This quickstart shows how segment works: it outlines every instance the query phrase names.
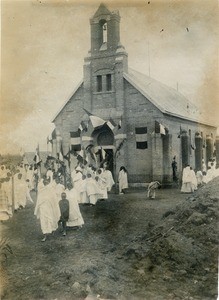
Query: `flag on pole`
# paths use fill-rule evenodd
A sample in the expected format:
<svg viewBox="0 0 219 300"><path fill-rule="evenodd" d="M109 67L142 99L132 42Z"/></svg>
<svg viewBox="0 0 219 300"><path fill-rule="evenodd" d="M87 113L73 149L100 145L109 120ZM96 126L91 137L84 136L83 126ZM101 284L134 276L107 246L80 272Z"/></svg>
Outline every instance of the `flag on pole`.
<svg viewBox="0 0 219 300"><path fill-rule="evenodd" d="M157 121L155 121L155 133L159 133L165 135L166 135L167 128L163 125Z"/></svg>
<svg viewBox="0 0 219 300"><path fill-rule="evenodd" d="M87 153L89 153L91 158L97 163L97 158L95 152L95 147L92 145L88 145L86 148Z"/></svg>
<svg viewBox="0 0 219 300"><path fill-rule="evenodd" d="M53 142L52 138L52 134L50 134L47 138L47 152L51 154L52 152L52 146Z"/></svg>
<svg viewBox="0 0 219 300"><path fill-rule="evenodd" d="M101 154L104 161L106 156L106 151L101 147Z"/></svg>
<svg viewBox="0 0 219 300"><path fill-rule="evenodd" d="M99 117L92 114L85 109L84 110L88 115L92 125L94 129L95 129L102 126L106 123L106 121Z"/></svg>
<svg viewBox="0 0 219 300"><path fill-rule="evenodd" d="M121 117L117 126L118 126L118 129L121 129L122 125L122 115Z"/></svg>
<svg viewBox="0 0 219 300"><path fill-rule="evenodd" d="M70 140L71 150L76 151L80 151L81 149L81 143L80 132L78 131L74 132L70 132Z"/></svg>
<svg viewBox="0 0 219 300"><path fill-rule="evenodd" d="M51 135L52 141L53 144L56 139L56 130L54 129Z"/></svg>
<svg viewBox="0 0 219 300"><path fill-rule="evenodd" d="M92 125L94 128L95 129L102 126L106 123L106 121L96 116L90 116L90 120Z"/></svg>
<svg viewBox="0 0 219 300"><path fill-rule="evenodd" d="M147 127L137 127L139 128L135 128L136 140L136 148L139 149L146 149L148 148L147 139Z"/></svg>
<svg viewBox="0 0 219 300"><path fill-rule="evenodd" d="M87 127L83 121L81 121L81 122L78 129L80 132L85 131L87 131Z"/></svg>
<svg viewBox="0 0 219 300"><path fill-rule="evenodd" d="M127 137L127 135L123 133L120 133L115 135L115 140L117 140L126 139Z"/></svg>
<svg viewBox="0 0 219 300"><path fill-rule="evenodd" d="M41 162L39 149L39 145L38 143L35 154L33 161L34 159L35 164L39 164Z"/></svg>
<svg viewBox="0 0 219 300"><path fill-rule="evenodd" d="M68 161L69 168L70 166L70 149L64 156L63 154L63 158Z"/></svg>
<svg viewBox="0 0 219 300"><path fill-rule="evenodd" d="M116 124L111 117L108 122L107 120L107 123L106 123L109 128L113 131L116 126Z"/></svg>
<svg viewBox="0 0 219 300"><path fill-rule="evenodd" d="M62 144L61 144L59 153L57 153L58 160L63 162L64 160L63 148Z"/></svg>
<svg viewBox="0 0 219 300"><path fill-rule="evenodd" d="M51 143L52 145L52 134L50 134L47 138L47 144Z"/></svg>
<svg viewBox="0 0 219 300"><path fill-rule="evenodd" d="M116 149L115 153L117 157L118 156L119 156L121 148L122 148L125 141L125 139L123 139Z"/></svg>
<svg viewBox="0 0 219 300"><path fill-rule="evenodd" d="M180 124L180 131L177 137L178 138L180 138L182 134L182 129Z"/></svg>

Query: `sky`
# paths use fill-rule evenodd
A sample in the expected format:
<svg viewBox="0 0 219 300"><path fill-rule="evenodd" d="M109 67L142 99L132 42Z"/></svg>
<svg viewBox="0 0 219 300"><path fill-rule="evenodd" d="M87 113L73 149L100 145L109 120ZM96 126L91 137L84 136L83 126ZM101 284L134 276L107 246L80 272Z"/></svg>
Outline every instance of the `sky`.
<svg viewBox="0 0 219 300"><path fill-rule="evenodd" d="M89 20L97 10L101 2L92 0L1 0L1 90L0 113L0 154L9 153L18 153L22 151L34 151L39 142L40 150L46 150L46 139L53 129L52 119L72 94L74 89L83 77L83 68L84 60L90 48L90 25ZM192 102L205 112L209 121L219 125L218 72L218 2L213 0L107 0L102 2L111 10L119 10L121 18L120 29L120 39L128 54L129 67L148 75L150 66L150 76L178 90Z"/></svg>

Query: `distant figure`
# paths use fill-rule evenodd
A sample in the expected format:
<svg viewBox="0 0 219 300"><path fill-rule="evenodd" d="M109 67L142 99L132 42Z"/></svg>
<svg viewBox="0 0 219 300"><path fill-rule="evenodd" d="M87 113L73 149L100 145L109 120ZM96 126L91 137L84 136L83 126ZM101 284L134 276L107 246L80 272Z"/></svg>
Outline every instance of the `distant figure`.
<svg viewBox="0 0 219 300"><path fill-rule="evenodd" d="M114 184L115 184L111 171L109 170L108 169L107 163L104 163L103 168L103 175L102 175L106 180L107 191L110 192Z"/></svg>
<svg viewBox="0 0 219 300"><path fill-rule="evenodd" d="M64 192L62 193L61 194L61 200L59 202L59 206L61 214L59 222L60 223L62 224L63 234L63 236L66 236L66 224L69 219L69 201L70 200L66 199L66 193Z"/></svg>
<svg viewBox="0 0 219 300"><path fill-rule="evenodd" d="M181 191L183 193L190 193L194 192L194 189L192 183L192 175L191 170L189 165L187 165L183 170L182 180L182 184Z"/></svg>
<svg viewBox="0 0 219 300"><path fill-rule="evenodd" d="M177 167L176 156L174 156L173 159L172 163L173 181L176 182L178 181L177 174Z"/></svg>
<svg viewBox="0 0 219 300"><path fill-rule="evenodd" d="M47 172L46 173L47 180L48 178L51 184L53 180L53 173L51 168L48 168Z"/></svg>
<svg viewBox="0 0 219 300"><path fill-rule="evenodd" d="M191 181L193 191L196 190L197 190L197 180L195 172L192 168L193 167L190 167Z"/></svg>
<svg viewBox="0 0 219 300"><path fill-rule="evenodd" d="M102 194L101 199L106 199L108 198L107 187L107 181L105 177L104 176L102 169L98 169L97 171L97 175L96 179L97 181Z"/></svg>
<svg viewBox="0 0 219 300"><path fill-rule="evenodd" d="M202 158L202 170L201 171L206 173L207 172L207 168L205 162L204 158L203 160Z"/></svg>
<svg viewBox="0 0 219 300"><path fill-rule="evenodd" d="M148 186L147 198L155 199L156 193L156 188L157 190L160 186L161 188L161 184L157 181L153 181L155 182L151 182Z"/></svg>
<svg viewBox="0 0 219 300"><path fill-rule="evenodd" d="M21 173L18 173L14 178L14 200L15 210L21 209L25 207L26 205L27 200L26 195L27 189L27 185L23 178Z"/></svg>
<svg viewBox="0 0 219 300"><path fill-rule="evenodd" d="M100 199L102 195L101 194L100 188L99 188L97 183L95 179L94 179L90 173L89 174L88 172L86 181L87 189L87 193L89 200L90 206L92 206L96 205L98 199Z"/></svg>
<svg viewBox="0 0 219 300"><path fill-rule="evenodd" d="M26 197L27 201L30 201L31 203L35 203L34 202L30 194L31 188L30 180L28 179L26 179Z"/></svg>
<svg viewBox="0 0 219 300"><path fill-rule="evenodd" d="M128 187L128 182L127 171L125 167L123 166L121 166L119 173L118 179L119 183L119 194L123 194L125 193L125 189L129 188Z"/></svg>
<svg viewBox="0 0 219 300"><path fill-rule="evenodd" d="M1 181L0 183L0 221L8 220L12 215L12 213L5 190L4 190Z"/></svg>
<svg viewBox="0 0 219 300"><path fill-rule="evenodd" d="M197 186L200 186L202 183L203 178L203 174L201 170L199 170L196 172Z"/></svg>

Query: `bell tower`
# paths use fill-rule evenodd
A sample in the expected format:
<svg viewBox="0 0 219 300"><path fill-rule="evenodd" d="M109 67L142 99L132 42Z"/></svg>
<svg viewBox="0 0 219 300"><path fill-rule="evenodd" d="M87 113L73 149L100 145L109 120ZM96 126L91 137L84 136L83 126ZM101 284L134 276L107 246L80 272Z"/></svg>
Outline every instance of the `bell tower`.
<svg viewBox="0 0 219 300"><path fill-rule="evenodd" d="M124 48L120 42L120 16L118 11L110 11L104 4L100 4L99 8L90 20L91 36L91 47L87 57L85 58L84 69L84 105L88 110L107 109L107 108L114 109L118 109L123 107L123 72L127 72L128 68L128 56Z"/></svg>

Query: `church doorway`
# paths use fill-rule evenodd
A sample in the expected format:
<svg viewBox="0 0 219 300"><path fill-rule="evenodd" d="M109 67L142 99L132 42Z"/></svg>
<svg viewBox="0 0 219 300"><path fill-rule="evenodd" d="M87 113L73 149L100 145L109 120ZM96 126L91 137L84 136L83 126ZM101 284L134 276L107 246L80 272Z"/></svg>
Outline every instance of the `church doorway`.
<svg viewBox="0 0 219 300"><path fill-rule="evenodd" d="M107 163L107 168L112 172L113 178L115 174L114 169L115 168L114 163L115 165L114 156L114 152L115 148L114 143L114 135L111 129L105 124L99 128L98 128L93 132L92 136L97 150L96 155L98 156L98 160L100 164L100 167L102 167L104 163Z"/></svg>

